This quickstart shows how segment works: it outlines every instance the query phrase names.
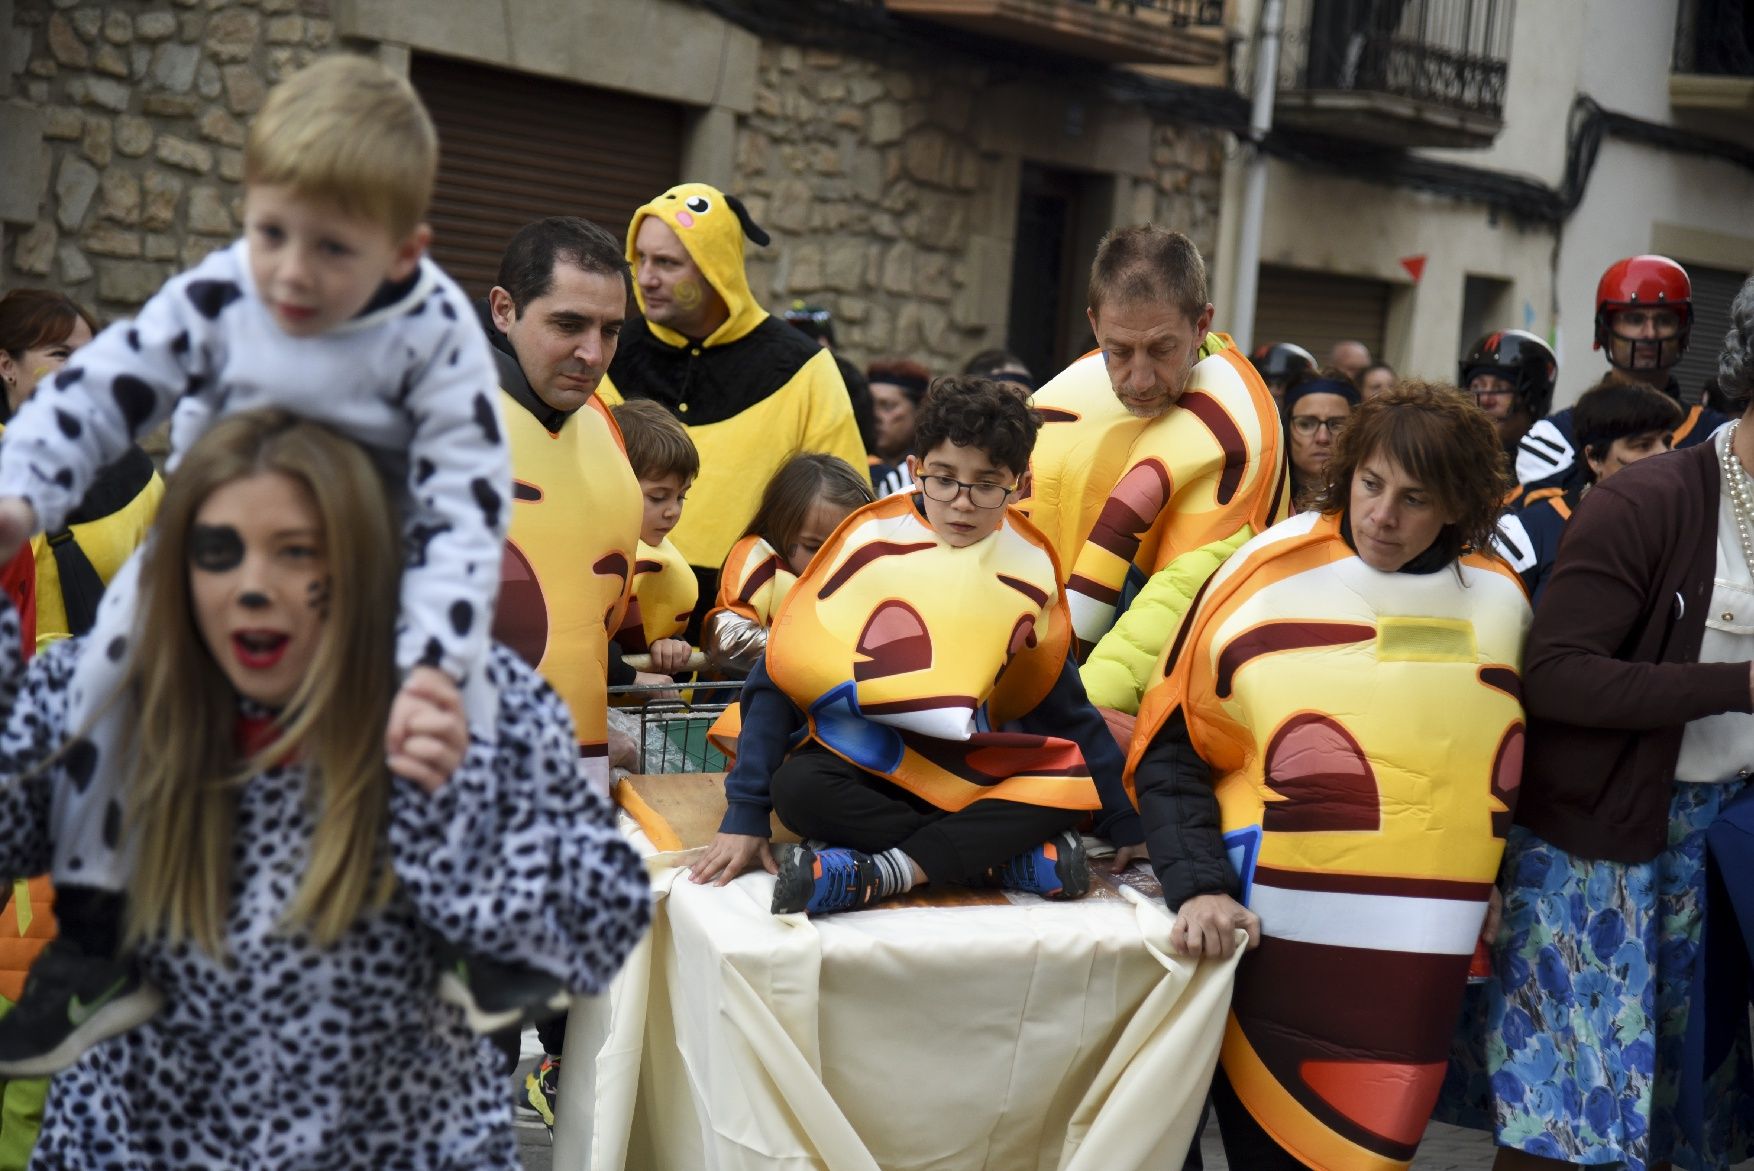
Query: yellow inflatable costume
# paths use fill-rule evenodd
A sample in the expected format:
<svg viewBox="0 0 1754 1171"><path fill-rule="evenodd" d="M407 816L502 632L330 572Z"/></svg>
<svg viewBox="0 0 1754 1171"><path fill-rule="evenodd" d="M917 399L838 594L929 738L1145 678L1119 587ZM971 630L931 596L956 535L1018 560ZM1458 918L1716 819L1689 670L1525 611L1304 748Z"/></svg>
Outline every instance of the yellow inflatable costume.
<svg viewBox="0 0 1754 1171"><path fill-rule="evenodd" d="M670 537L692 567L716 569L755 513L762 491L780 467L796 453L825 452L863 470L867 463L848 393L831 353L760 307L749 290L744 267L745 235L764 245L769 237L751 221L739 201L706 184L688 183L671 188L636 211L628 227L626 255L634 263L636 238L643 220L654 215L671 228L729 310L729 318L707 338L694 340L642 318L627 322L610 374L598 392L612 406L627 397L646 397L666 405L686 427L700 455L700 473L691 490L689 506ZM635 285L641 313L645 310L644 293Z"/></svg>
<svg viewBox="0 0 1754 1171"><path fill-rule="evenodd" d="M1129 789L1140 757L1176 708L1184 713L1192 746L1214 771L1224 840L1248 905L1262 917L1262 944L1242 961L1222 1054L1223 1067L1245 1107L1279 1144L1311 1167L1331 1171L1385 1171L1408 1167L1438 1095L1467 973L1510 822L1524 752L1519 663L1531 612L1520 583L1503 563L1472 555L1432 573L1379 573L1355 555L1342 537L1340 517L1305 512L1251 541L1218 571L1164 659L1174 668L1145 698L1128 761Z"/></svg>
<svg viewBox="0 0 1754 1171"><path fill-rule="evenodd" d="M607 793L610 781L607 751L607 663L609 635L622 624L644 503L614 419L596 397L571 415L558 432L550 432L514 397L502 392L501 412L511 453L514 501L504 559L494 634L531 662L567 704L575 722L584 772Z"/></svg>
<svg viewBox="0 0 1754 1171"><path fill-rule="evenodd" d="M992 730L1037 708L1066 664L1069 628L1055 560L1044 538L1013 509L992 536L965 548L953 548L937 537L909 495L896 495L862 507L847 517L790 591L770 635L765 666L773 682L808 718L808 735L844 759L952 813L986 797L1066 809L1097 809L1101 803L1080 749L1070 739Z"/></svg>
<svg viewBox="0 0 1754 1171"><path fill-rule="evenodd" d="M627 653L644 653L658 640L680 637L691 616L698 597L699 584L692 571L672 542L666 537L656 549L640 540L634 565L630 600L614 641Z"/></svg>
<svg viewBox="0 0 1754 1171"><path fill-rule="evenodd" d="M1151 575L1191 550L1233 537L1246 526L1257 533L1285 515L1284 456L1277 411L1260 376L1225 335L1209 333L1176 406L1154 420L1131 417L1116 399L1100 352L1085 356L1043 387L1031 400L1044 419L1032 462L1033 492L1024 509L1048 537L1067 569L1067 591L1081 659L1114 623L1116 614Z"/></svg>

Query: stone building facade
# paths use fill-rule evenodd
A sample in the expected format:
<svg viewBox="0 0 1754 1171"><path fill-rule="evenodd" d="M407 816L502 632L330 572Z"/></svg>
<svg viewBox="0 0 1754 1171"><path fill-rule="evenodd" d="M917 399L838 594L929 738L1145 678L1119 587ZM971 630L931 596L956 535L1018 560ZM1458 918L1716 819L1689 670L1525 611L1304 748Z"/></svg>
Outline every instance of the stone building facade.
<svg viewBox="0 0 1754 1171"><path fill-rule="evenodd" d="M15 0L3 112L7 193L0 286L42 284L65 291L107 318L129 314L175 271L193 264L237 235L245 126L276 79L335 46L335 27L324 1L266 0L222 6L196 0L161 3L81 3L75 0Z"/></svg>
<svg viewBox="0 0 1754 1171"><path fill-rule="evenodd" d="M1216 245L1225 136L1164 119L1082 85L1053 86L1008 66L1002 46L988 60L968 53L925 61L768 41L682 0L514 0L491 6L454 0L0 0L0 151L0 287L41 284L62 289L110 318L129 314L165 279L237 234L244 127L274 81L321 53L351 47L406 70L412 55L427 53L663 99L686 109L687 128L676 177L709 181L742 195L774 241L750 252L752 287L771 309L800 297L836 312L842 348L857 362L895 352L950 370L976 349L1007 343L1016 313L1012 293L1020 229L1020 198L1045 169L1077 194L1057 315L1064 349L1077 347L1078 271L1103 229L1148 218L1188 231L1209 256Z"/></svg>

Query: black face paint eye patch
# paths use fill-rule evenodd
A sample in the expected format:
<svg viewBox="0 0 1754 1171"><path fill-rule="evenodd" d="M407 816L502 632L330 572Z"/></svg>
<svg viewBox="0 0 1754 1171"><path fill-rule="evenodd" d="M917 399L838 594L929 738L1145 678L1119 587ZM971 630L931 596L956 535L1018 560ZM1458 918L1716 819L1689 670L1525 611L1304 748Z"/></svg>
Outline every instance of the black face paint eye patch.
<svg viewBox="0 0 1754 1171"><path fill-rule="evenodd" d="M240 566L244 556L244 543L240 534L234 527L227 525L212 526L197 524L192 527L188 550L190 563L198 570L217 573L230 571Z"/></svg>

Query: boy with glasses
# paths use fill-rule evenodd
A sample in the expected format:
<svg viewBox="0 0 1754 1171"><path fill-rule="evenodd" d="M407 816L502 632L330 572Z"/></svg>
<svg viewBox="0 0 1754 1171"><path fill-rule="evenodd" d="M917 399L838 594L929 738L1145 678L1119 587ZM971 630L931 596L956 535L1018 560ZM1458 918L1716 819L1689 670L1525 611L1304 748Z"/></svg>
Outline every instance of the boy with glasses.
<svg viewBox="0 0 1754 1171"><path fill-rule="evenodd" d="M921 409L911 466L920 493L887 497L850 514L791 589L764 656L745 684L738 758L725 783L729 802L773 811L808 843L778 849L773 912L825 914L853 909L926 883L993 884L1055 898L1077 898L1089 889L1089 868L1076 824L1094 811L1097 832L1124 847L1143 840L1139 820L1120 783L1120 753L1068 660L1071 628L1058 566L1045 538L1009 506L1028 463L1040 420L1018 396L988 378L950 377L938 380Z"/></svg>

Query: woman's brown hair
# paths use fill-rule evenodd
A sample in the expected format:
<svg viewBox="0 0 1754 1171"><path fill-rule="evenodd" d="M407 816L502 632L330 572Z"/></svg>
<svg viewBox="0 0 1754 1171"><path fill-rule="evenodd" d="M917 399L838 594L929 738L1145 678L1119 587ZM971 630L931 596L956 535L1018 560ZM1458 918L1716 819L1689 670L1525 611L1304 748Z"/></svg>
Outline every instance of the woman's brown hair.
<svg viewBox="0 0 1754 1171"><path fill-rule="evenodd" d="M1444 525L1434 545L1451 561L1469 551L1492 555L1492 538L1510 486L1503 449L1492 421L1472 400L1450 385L1405 379L1389 392L1355 406L1323 472L1323 487L1316 506L1330 515L1348 507L1352 479L1363 462L1379 455L1393 461L1429 492L1440 513L1454 519Z"/></svg>
<svg viewBox="0 0 1754 1171"><path fill-rule="evenodd" d="M745 535L759 535L783 557L802 529L810 512L818 501L825 501L851 510L872 502L875 498L867 478L838 457L820 453L796 455L779 469L764 491L758 510L745 531Z"/></svg>
<svg viewBox="0 0 1754 1171"><path fill-rule="evenodd" d="M232 854L238 787L255 772L295 753L302 757L315 823L301 880L286 914L286 925L308 929L320 947L337 941L364 909L383 905L394 885L383 856L390 778L384 759L383 734L395 686L394 637L401 569L399 529L384 484L363 448L323 427L275 410L222 418L191 448L167 486L142 568L137 632L153 632L150 653L138 646L119 696L134 755L126 792L127 823L136 858L128 900L128 939L191 940L215 956L221 955L234 866ZM299 484L319 519L324 551L336 577L319 643L307 674L278 720L275 741L248 760L234 744L238 698L195 626L187 541L197 513L211 494L230 482L264 473L284 475Z"/></svg>
<svg viewBox="0 0 1754 1171"><path fill-rule="evenodd" d="M19 288L0 295L0 347L18 360L28 350L62 342L73 332L76 322L83 320L94 335L98 330L97 323L90 313L76 302L60 293L44 289Z"/></svg>

